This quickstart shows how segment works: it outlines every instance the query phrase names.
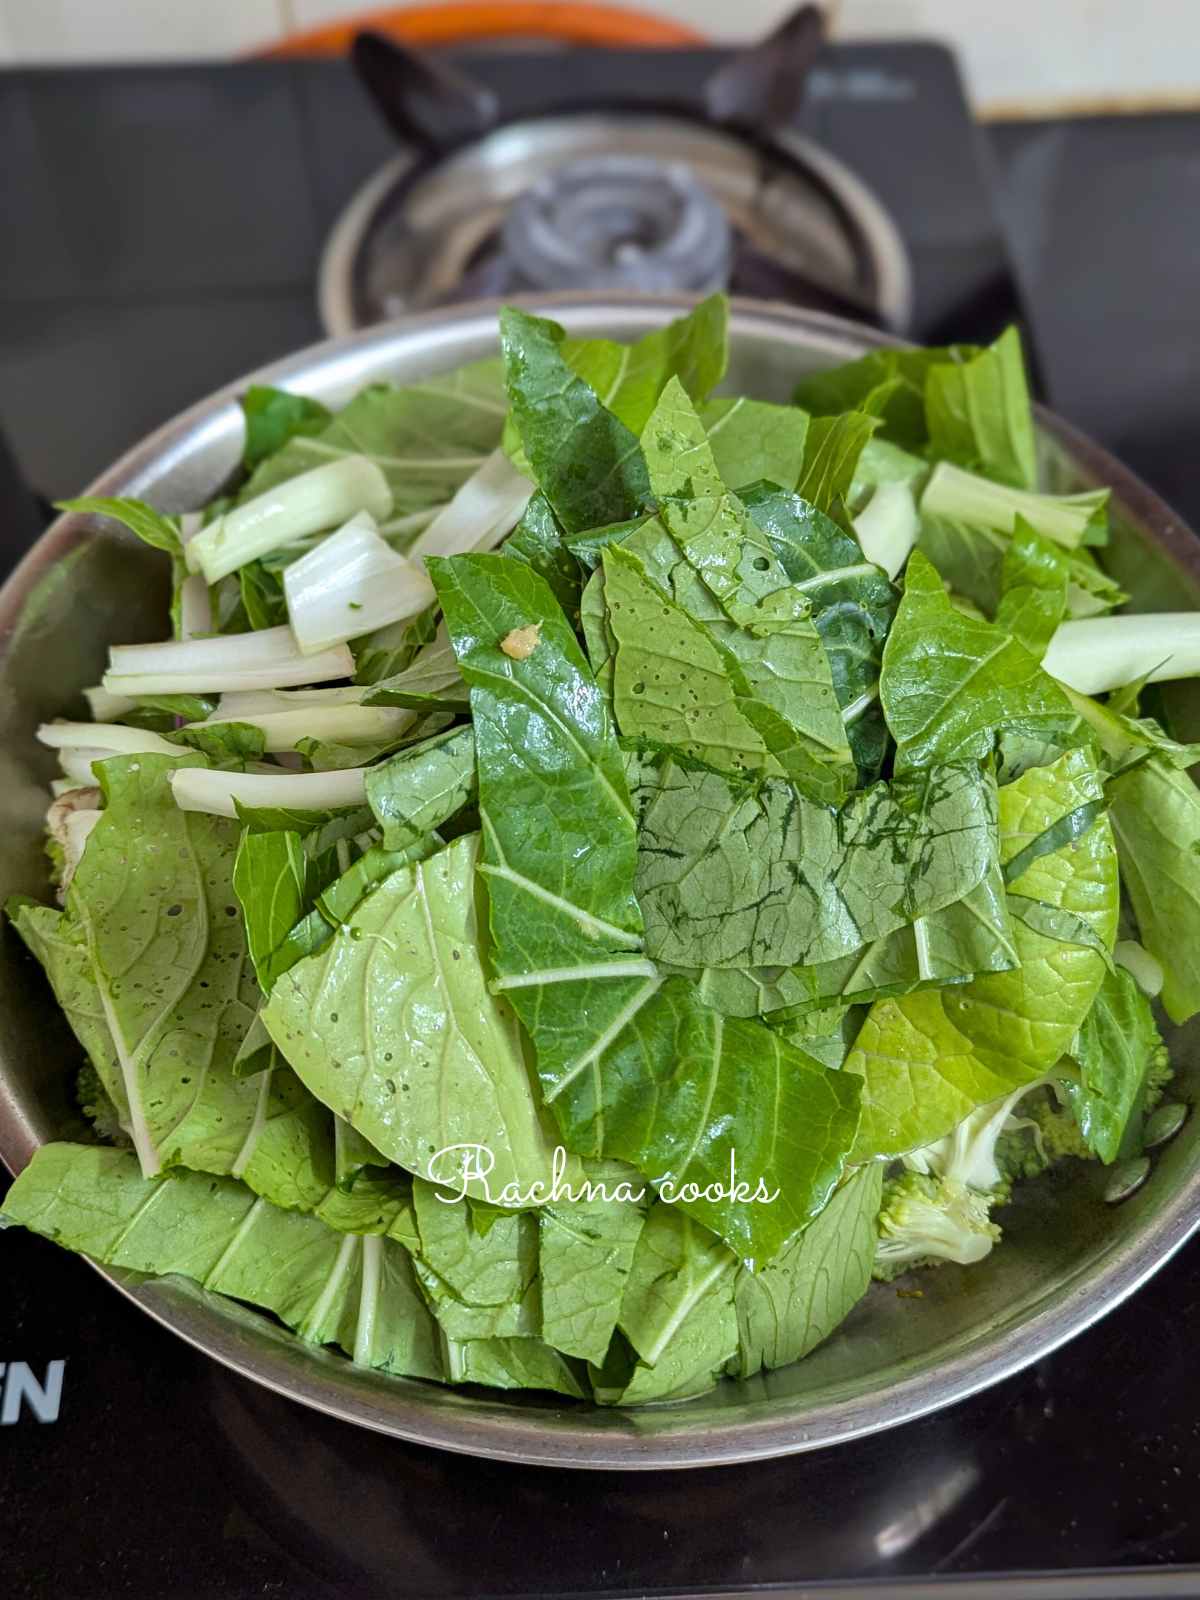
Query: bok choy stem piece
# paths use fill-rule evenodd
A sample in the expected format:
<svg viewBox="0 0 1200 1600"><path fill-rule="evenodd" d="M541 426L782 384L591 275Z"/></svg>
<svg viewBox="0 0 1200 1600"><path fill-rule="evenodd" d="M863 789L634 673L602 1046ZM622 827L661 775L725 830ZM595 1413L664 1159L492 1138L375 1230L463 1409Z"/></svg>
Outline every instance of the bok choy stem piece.
<svg viewBox="0 0 1200 1600"><path fill-rule="evenodd" d="M343 644L310 656L299 653L291 628L283 626L249 633L158 644L114 646L110 648L110 665L101 686L109 694L135 697L186 692L217 692L297 686L353 676L354 664L350 650Z"/></svg>
<svg viewBox="0 0 1200 1600"><path fill-rule="evenodd" d="M490 551L511 532L522 516L533 492L533 486L511 463L502 449L496 449L460 487L414 542L407 553L413 562L422 562L428 555L449 556L475 551Z"/></svg>
<svg viewBox="0 0 1200 1600"><path fill-rule="evenodd" d="M138 702L130 696L112 694L99 685L82 690L93 718L99 722L109 722L132 711Z"/></svg>
<svg viewBox="0 0 1200 1600"><path fill-rule="evenodd" d="M180 754L178 748L152 731L116 724L56 721L40 725L37 734L39 742L58 751L60 765L66 777L81 785L89 785L97 781L92 763L119 754L155 753L176 756Z"/></svg>
<svg viewBox="0 0 1200 1600"><path fill-rule="evenodd" d="M923 516L932 516L976 525L1002 533L1013 533L1020 516L1039 534L1071 550L1083 544L1102 542L1106 529L1106 510L1110 491L1104 488L1068 495L1052 495L1004 486L943 461L936 466L922 495L920 507Z"/></svg>
<svg viewBox="0 0 1200 1600"><path fill-rule="evenodd" d="M894 579L902 569L917 541L920 523L912 491L907 482L889 481L879 484L866 507L853 520L853 527L866 559L883 569L889 579Z"/></svg>
<svg viewBox="0 0 1200 1600"><path fill-rule="evenodd" d="M179 614L179 637L184 640L207 636L214 631L212 600L208 584L202 575L194 574L185 578L179 588L178 608ZM180 536L186 556L187 545L200 533L203 525L202 513L184 513L180 520Z"/></svg>
<svg viewBox="0 0 1200 1600"><path fill-rule="evenodd" d="M189 767L172 774L171 785L176 802L182 810L207 812L218 816L237 817L237 804L254 808L276 808L312 811L334 810L366 804L365 768L353 768L324 772L300 773L241 773Z"/></svg>
<svg viewBox="0 0 1200 1600"><path fill-rule="evenodd" d="M159 735L151 731L118 724L72 722L64 720L41 724L36 735L42 744L58 750L85 749L101 749L111 754L154 753L178 755L178 748Z"/></svg>
<svg viewBox="0 0 1200 1600"><path fill-rule="evenodd" d="M362 510L377 519L385 519L393 509L393 495L379 466L364 456L348 456L290 479L222 515L187 543L185 551L189 571L202 573L210 586L252 560L308 536L340 525Z"/></svg>
<svg viewBox="0 0 1200 1600"><path fill-rule="evenodd" d="M1101 694L1139 680L1154 682L1200 676L1200 612L1095 617L1064 622L1058 627L1049 645L1043 663L1046 672L1071 688L1085 695Z"/></svg>
<svg viewBox="0 0 1200 1600"><path fill-rule="evenodd" d="M435 598L433 586L420 568L404 556L396 554L379 535L374 519L362 512L284 570L284 589L291 629L302 652L312 654L406 619L426 609Z"/></svg>
<svg viewBox="0 0 1200 1600"><path fill-rule="evenodd" d="M388 706L364 706L357 700L335 699L323 702L316 694L301 697L294 705L284 694L262 693L223 696L219 707L201 726L213 726L236 723L258 729L264 736L264 752L273 753L296 749L299 739L329 740L344 744L377 744L399 737L416 719L416 711ZM342 696L343 690L324 691L330 696ZM362 689L350 692L361 697Z"/></svg>

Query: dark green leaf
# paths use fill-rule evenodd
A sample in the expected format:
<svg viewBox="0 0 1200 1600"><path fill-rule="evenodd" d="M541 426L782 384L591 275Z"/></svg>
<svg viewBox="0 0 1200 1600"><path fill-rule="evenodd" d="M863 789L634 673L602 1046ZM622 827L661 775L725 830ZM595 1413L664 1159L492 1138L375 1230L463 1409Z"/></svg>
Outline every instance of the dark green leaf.
<svg viewBox="0 0 1200 1600"><path fill-rule="evenodd" d="M815 415L830 416L847 411L868 410L881 418L883 435L908 451L919 451L927 441L924 392L927 373L933 365L965 361L979 353L975 346L954 346L947 349L885 349L873 351L859 359L804 378L794 391L794 402Z"/></svg>
<svg viewBox="0 0 1200 1600"><path fill-rule="evenodd" d="M908 562L902 600L884 649L881 677L881 697L888 726L897 743L896 768L981 759L991 752L998 732L1009 727L1051 735L1074 725L1074 712L1060 687L1045 673L1025 648L996 626L966 616L952 605L933 566L916 550Z"/></svg>
<svg viewBox="0 0 1200 1600"><path fill-rule="evenodd" d="M295 437L320 434L333 418L326 406L306 396L266 386L252 385L239 400L246 426L242 462L246 471L252 471L267 457L274 454Z"/></svg>
<svg viewBox="0 0 1200 1600"><path fill-rule="evenodd" d="M310 854L318 854L342 839L351 839L373 826L375 820L369 806L354 806L322 811L306 811L290 808L246 807L235 801L239 823L253 832L270 832L278 830L292 830L304 835L317 835L309 844Z"/></svg>
<svg viewBox="0 0 1200 1600"><path fill-rule="evenodd" d="M145 502L135 498L82 497L56 503L56 509L69 513L101 515L118 521L145 543L163 551L174 558L182 559L183 549L177 521L160 513Z"/></svg>
<svg viewBox="0 0 1200 1600"><path fill-rule="evenodd" d="M733 622L761 636L806 618L809 606L795 591L769 543L722 480L702 422L681 386L674 380L667 385L643 433L642 444L651 488L659 502L661 520L698 576Z"/></svg>
<svg viewBox="0 0 1200 1600"><path fill-rule="evenodd" d="M518 559L538 573L547 583L565 612L570 616L578 610L582 581L580 565L565 541L563 531L546 496L540 491L532 497L520 522L503 545L504 553L511 558Z"/></svg>
<svg viewBox="0 0 1200 1600"><path fill-rule="evenodd" d="M368 772L366 782L368 802L383 832L384 847L391 850L404 848L445 823L472 800L476 789L474 733L469 725L444 732L426 741L410 746Z"/></svg>
<svg viewBox="0 0 1200 1600"><path fill-rule="evenodd" d="M823 512L828 512L839 503L848 501L861 453L879 425L878 418L853 410L837 416L814 416L810 421L805 441L805 460L796 488L797 494Z"/></svg>
<svg viewBox="0 0 1200 1600"><path fill-rule="evenodd" d="M805 617L759 641L751 635L704 623L652 581L634 548L638 540L608 547L604 553L603 628L594 627L585 594L584 626L595 655L610 638L614 647L612 689L617 722L624 736L667 745L725 771L787 774L818 800L836 804L851 780L850 754L832 685L828 660L813 626ZM667 581L680 578L676 568Z"/></svg>
<svg viewBox="0 0 1200 1600"><path fill-rule="evenodd" d="M265 629L288 623L288 612L280 573L270 570L260 561L252 561L240 568L237 574L242 603L251 629Z"/></svg>
<svg viewBox="0 0 1200 1600"><path fill-rule="evenodd" d="M784 569L812 605L812 618L830 663L833 686L862 779L877 777L886 751L887 733L877 692L883 645L900 600L897 591L880 570L865 560L857 541L829 518L801 498L758 483L742 493L743 502L754 521L767 536Z"/></svg>
<svg viewBox="0 0 1200 1600"><path fill-rule="evenodd" d="M1019 516L1014 534L1004 554L1001 599L995 618L996 624L1022 644L1036 660L1041 660L1054 633L1066 613L1070 573L1066 553L1038 534Z"/></svg>
<svg viewBox="0 0 1200 1600"><path fill-rule="evenodd" d="M595 391L604 406L634 434L639 436L668 380L676 377L696 405L702 404L724 375L728 351L727 327L728 303L724 294L714 294L698 304L690 313L628 345L606 340L565 339L562 350L569 367Z"/></svg>
<svg viewBox="0 0 1200 1600"><path fill-rule="evenodd" d="M1087 801L1070 812L1059 817L1052 824L1019 848L1008 859L1004 868L1004 880L1007 885L1014 883L1041 857L1058 851L1084 836L1108 808L1103 797Z"/></svg>
<svg viewBox="0 0 1200 1600"><path fill-rule="evenodd" d="M438 630L437 607L432 606L414 618L383 628L351 644L355 659L355 682L364 685L383 685L417 665L426 656L426 649L436 645ZM368 703L397 703L385 700L372 702L368 698Z"/></svg>
<svg viewBox="0 0 1200 1600"><path fill-rule="evenodd" d="M1112 1163L1136 1142L1148 1073L1161 1041L1149 1003L1130 974L1120 967L1109 972L1069 1051L1079 1068L1079 1078L1065 1077L1058 1081L1090 1149L1106 1163Z"/></svg>
<svg viewBox="0 0 1200 1600"><path fill-rule="evenodd" d="M566 531L578 531L631 516L644 505L650 493L645 466L636 436L600 403L594 390L571 370L562 354L563 329L554 323L507 306L501 313L500 324L509 397L526 456L537 483Z"/></svg>
<svg viewBox="0 0 1200 1600"><path fill-rule="evenodd" d="M279 948L309 907L309 862L300 833L289 831L254 833L247 830L241 836L233 871L233 885L242 909L250 954L262 989L268 994L281 968L278 964Z"/></svg>
<svg viewBox="0 0 1200 1600"><path fill-rule="evenodd" d="M248 762L261 759L265 751L265 736L261 728L255 725L233 721L220 723L193 723L178 729L173 736L178 743L201 753L217 766L242 767Z"/></svg>

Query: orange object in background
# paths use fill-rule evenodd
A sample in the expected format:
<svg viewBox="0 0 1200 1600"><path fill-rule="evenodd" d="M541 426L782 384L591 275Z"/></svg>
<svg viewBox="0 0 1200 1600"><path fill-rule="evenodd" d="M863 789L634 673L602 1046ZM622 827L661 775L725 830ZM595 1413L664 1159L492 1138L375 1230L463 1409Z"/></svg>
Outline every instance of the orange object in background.
<svg viewBox="0 0 1200 1600"><path fill-rule="evenodd" d="M271 58L346 54L355 36L364 29L378 31L412 46L433 46L503 37L547 38L570 44L619 48L666 47L704 44L704 36L682 23L614 6L586 3L549 3L545 0L466 0L462 3L386 8L299 33L260 53Z"/></svg>

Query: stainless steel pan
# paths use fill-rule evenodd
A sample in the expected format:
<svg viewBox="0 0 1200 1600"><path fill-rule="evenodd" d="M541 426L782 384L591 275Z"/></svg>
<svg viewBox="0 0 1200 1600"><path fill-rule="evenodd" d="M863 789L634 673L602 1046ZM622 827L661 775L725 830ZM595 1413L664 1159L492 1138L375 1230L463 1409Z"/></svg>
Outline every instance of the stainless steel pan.
<svg viewBox="0 0 1200 1600"><path fill-rule="evenodd" d="M975 1393L1059 1346L1130 1294L1187 1239L1200 1219L1200 1120L1158 1155L1148 1183L1119 1208L1103 1204L1103 1170L1091 1165L1028 1185L1006 1217L1004 1241L982 1269L943 1268L923 1276L921 1300L877 1285L833 1337L800 1364L683 1404L625 1412L446 1388L359 1371L346 1360L306 1347L265 1319L177 1280L145 1280L117 1271L104 1276L164 1326L237 1371L298 1401L370 1428L450 1450L531 1463L598 1468L684 1467L727 1463L811 1449L894 1425ZM51 762L32 736L39 720L79 710L79 690L101 676L108 643L162 637L166 600L162 558L87 518L70 516L48 529L0 594L0 890L46 895L40 832ZM79 1130L69 1082L78 1055L39 971L6 926L0 945L0 1156L17 1172L41 1142ZM1054 417L1040 417L1047 469L1061 486L1113 485L1117 528L1108 564L1142 609L1200 607L1200 545L1163 504L1117 462ZM495 306L461 307L313 347L255 375L257 379L308 393L335 407L372 380L408 381L492 353L497 345ZM242 443L237 384L220 392L161 429L117 463L88 492L144 496L168 513L194 507L215 493L236 464ZM734 303L730 388L767 398L786 399L800 373L854 357L880 341L876 335L830 318L751 302ZM679 313L679 301L573 297L541 304L575 333L632 339ZM1200 1061L1196 1030L1184 1029L1172 1038L1185 1098L1193 1098ZM1200 730L1200 689L1174 690L1180 720Z"/></svg>

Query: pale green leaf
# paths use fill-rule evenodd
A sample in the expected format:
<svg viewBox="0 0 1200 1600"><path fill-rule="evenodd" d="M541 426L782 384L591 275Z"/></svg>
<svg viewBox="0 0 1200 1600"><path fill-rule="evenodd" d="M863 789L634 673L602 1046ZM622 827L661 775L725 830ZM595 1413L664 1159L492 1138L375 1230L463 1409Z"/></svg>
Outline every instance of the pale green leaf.
<svg viewBox="0 0 1200 1600"><path fill-rule="evenodd" d="M1074 725L1074 713L1062 690L1021 644L995 625L966 616L951 603L934 568L918 550L909 559L901 604L884 648L880 689L886 720L897 743L896 768L985 758L991 752L998 732L1010 727L1050 735Z"/></svg>
<svg viewBox="0 0 1200 1600"><path fill-rule="evenodd" d="M809 419L805 412L793 407L742 397L724 397L711 401L700 413L720 479L734 490L763 481L791 490L798 481L804 466L805 440Z"/></svg>
<svg viewBox="0 0 1200 1600"><path fill-rule="evenodd" d="M869 1287L877 1237L876 1220L880 1207L883 1170L879 1162L855 1171L834 1195L827 1207L795 1241L754 1273L739 1267L733 1289L738 1329L738 1352L729 1369L740 1379L801 1360L834 1331L864 1295Z"/></svg>
<svg viewBox="0 0 1200 1600"><path fill-rule="evenodd" d="M631 1197L644 1192L644 1183L635 1169L616 1162L584 1161L584 1181L596 1186L589 1196L579 1184L578 1199L560 1198L539 1212L541 1293L543 1317L542 1332L546 1342L567 1354L602 1365L612 1335L645 1214L644 1203Z"/></svg>
<svg viewBox="0 0 1200 1600"><path fill-rule="evenodd" d="M550 1180L552 1144L534 1094L519 1026L505 998L489 994L475 903L476 836L465 836L423 862L398 869L372 891L322 951L299 962L278 978L263 1016L275 1043L311 1091L390 1159L417 1175L440 1177L451 1159L441 1153L464 1144L480 1146L493 1160L488 1175L467 1179L466 1192L497 1200L510 1184L523 1190Z"/></svg>
<svg viewBox="0 0 1200 1600"><path fill-rule="evenodd" d="M1115 778L1109 788L1110 813L1120 860L1122 883L1132 903L1142 942L1164 969L1162 1002L1172 1022L1183 1023L1200 1009L1200 793L1186 771L1179 770L1157 755Z"/></svg>
<svg viewBox="0 0 1200 1600"><path fill-rule="evenodd" d="M639 838L637 893L645 920L647 954L677 966L745 967L810 965L850 954L903 926L961 900L997 866L995 781L974 767L933 767L853 794L837 812L814 804L783 782L735 783L712 771L692 769L668 758L659 765L656 791L644 811Z"/></svg>
<svg viewBox="0 0 1200 1600"><path fill-rule="evenodd" d="M41 1147L6 1196L2 1216L108 1265L157 1274L179 1274L211 1290L271 1311L309 1343L338 1343L355 1359L397 1374L433 1378L442 1376L434 1323L422 1305L404 1247L384 1239L367 1241L333 1231L313 1216L277 1209L231 1180L184 1172L162 1180L144 1180L132 1154L98 1147L52 1144Z"/></svg>
<svg viewBox="0 0 1200 1600"><path fill-rule="evenodd" d="M876 1002L869 1012L845 1067L864 1078L864 1106L855 1159L897 1155L940 1139L979 1104L997 1099L1046 1072L1068 1048L1104 980L1106 961L1094 948L1046 936L1014 918L1014 940L1020 967L1010 972L985 974L967 983ZM1115 938L1119 900L1116 855L1108 822L1102 815L1080 839L1038 859L1009 886L1013 892L1082 917L1109 950ZM1001 860L1010 860L1061 817L1102 796L1101 776L1090 753L1075 749L1050 766L1033 768L1000 791Z"/></svg>

